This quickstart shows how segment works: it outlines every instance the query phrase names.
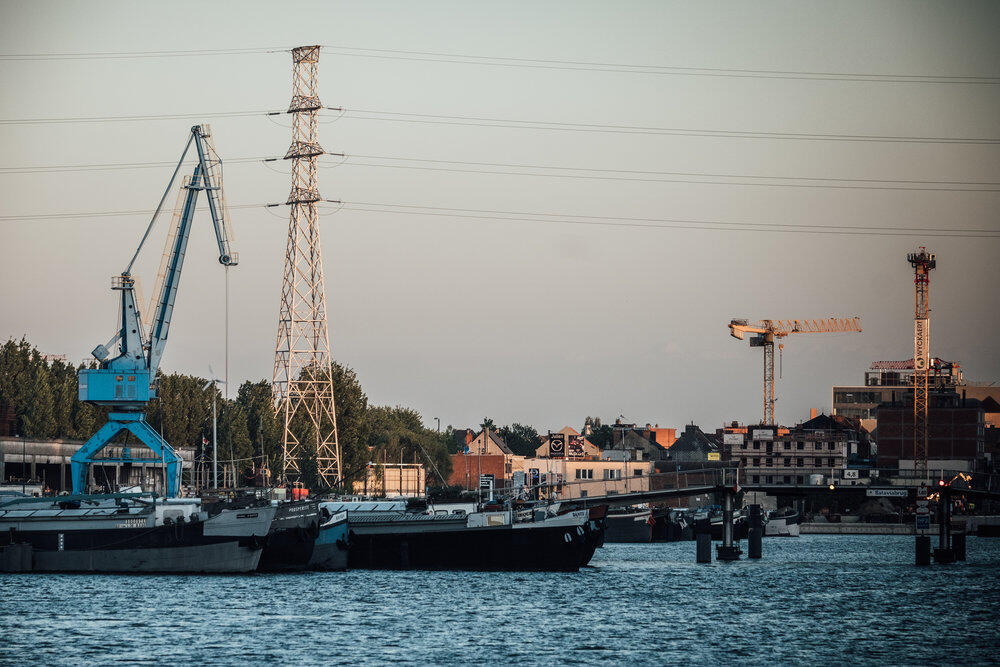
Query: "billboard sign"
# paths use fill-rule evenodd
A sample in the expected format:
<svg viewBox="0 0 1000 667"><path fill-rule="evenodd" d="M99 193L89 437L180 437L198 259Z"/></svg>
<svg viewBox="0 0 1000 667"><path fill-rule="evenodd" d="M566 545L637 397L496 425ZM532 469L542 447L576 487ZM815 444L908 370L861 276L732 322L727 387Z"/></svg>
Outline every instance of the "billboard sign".
<svg viewBox="0 0 1000 667"><path fill-rule="evenodd" d="M754 431L752 436L754 440L765 441L772 441L774 438L774 433L773 429L759 429Z"/></svg>
<svg viewBox="0 0 1000 667"><path fill-rule="evenodd" d="M928 370L929 364L929 318L915 319L915 346L914 367L916 371L923 371Z"/></svg>
<svg viewBox="0 0 1000 667"><path fill-rule="evenodd" d="M744 441L744 435L741 433L723 433L723 443L726 445L742 445Z"/></svg>
<svg viewBox="0 0 1000 667"><path fill-rule="evenodd" d="M562 433L552 433L549 437L549 453L551 457L564 457L566 452L566 436Z"/></svg>
<svg viewBox="0 0 1000 667"><path fill-rule="evenodd" d="M707 455L707 460L710 461L719 461L721 460L719 452L709 452Z"/></svg>
<svg viewBox="0 0 1000 667"><path fill-rule="evenodd" d="M567 444L568 452L569 456L580 457L584 456L584 438L580 435L570 435Z"/></svg>

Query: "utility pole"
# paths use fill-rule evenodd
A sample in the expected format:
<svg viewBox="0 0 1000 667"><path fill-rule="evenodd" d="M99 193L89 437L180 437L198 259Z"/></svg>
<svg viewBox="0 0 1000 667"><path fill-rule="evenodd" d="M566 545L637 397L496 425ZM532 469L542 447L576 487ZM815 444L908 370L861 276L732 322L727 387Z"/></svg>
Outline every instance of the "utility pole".
<svg viewBox="0 0 1000 667"><path fill-rule="evenodd" d="M292 116L293 140L284 158L292 161L292 188L286 203L291 206L274 366L273 387L277 410L283 422L282 459L282 476L285 483L302 476L299 461L304 456L315 457L319 477L326 486L332 488L342 480L341 458L337 432L332 373L332 359L327 322L326 303L317 204L321 199L317 185L317 158L325 152L317 140L317 111L323 108L317 93L318 64L321 46L301 46L292 50L293 66L293 95L288 111ZM301 442L293 427L295 422L310 424L310 443Z"/></svg>
<svg viewBox="0 0 1000 667"><path fill-rule="evenodd" d="M929 299L929 272L937 267L934 253L928 253L925 247L921 246L916 253L908 253L907 258L914 270L915 298L914 360L913 382L914 386L914 420L913 437L914 467L921 480L927 476L928 436L928 393L930 362Z"/></svg>

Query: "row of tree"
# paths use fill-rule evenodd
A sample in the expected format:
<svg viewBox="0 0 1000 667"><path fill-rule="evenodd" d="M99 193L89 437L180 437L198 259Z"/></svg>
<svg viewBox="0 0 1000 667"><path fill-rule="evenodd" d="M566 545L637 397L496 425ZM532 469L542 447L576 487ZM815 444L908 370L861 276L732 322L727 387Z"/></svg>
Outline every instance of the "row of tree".
<svg viewBox="0 0 1000 667"><path fill-rule="evenodd" d="M202 443L211 440L213 393L217 404L218 457L246 475L259 470L265 462L270 471L282 470L284 424L276 412L270 381L243 382L233 399L226 399L214 384L206 388L207 379L190 375L160 372L157 383L157 397L149 402L146 412L148 422L174 447L193 447L200 459L211 453ZM445 435L425 427L418 412L401 406L370 406L354 370L334 363L333 378L338 439L340 444L342 469L348 490L352 481L365 477L370 462L392 461L420 462L426 465L429 484L445 484L452 469ZM9 434L38 439L88 440L106 420L107 410L78 400L77 367L59 360L49 362L25 339L10 339L0 347L0 424L6 424ZM316 489L320 484L308 442L315 442L315 433L307 419L298 419L290 427L302 444L302 456L298 463L306 485Z"/></svg>

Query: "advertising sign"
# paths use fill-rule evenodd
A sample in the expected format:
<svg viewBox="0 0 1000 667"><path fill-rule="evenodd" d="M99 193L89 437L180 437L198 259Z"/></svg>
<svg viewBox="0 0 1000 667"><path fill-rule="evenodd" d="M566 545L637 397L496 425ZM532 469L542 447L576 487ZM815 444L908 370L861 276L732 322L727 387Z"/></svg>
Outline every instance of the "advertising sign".
<svg viewBox="0 0 1000 667"><path fill-rule="evenodd" d="M723 433L723 443L726 445L742 445L744 441L744 435L740 433Z"/></svg>
<svg viewBox="0 0 1000 667"><path fill-rule="evenodd" d="M569 435L567 446L567 451L570 456L581 457L584 455L584 451L583 444L584 440L582 436L578 435Z"/></svg>
<svg viewBox="0 0 1000 667"><path fill-rule="evenodd" d="M719 461L721 460L720 453L718 452L709 452L707 455L707 460L710 461Z"/></svg>
<svg viewBox="0 0 1000 667"><path fill-rule="evenodd" d="M774 437L774 431L771 429L759 429L754 431L752 436L754 440L771 441Z"/></svg>
<svg viewBox="0 0 1000 667"><path fill-rule="evenodd" d="M551 457L564 457L566 452L566 445L565 434L561 433L554 433L549 435L549 452Z"/></svg>
<svg viewBox="0 0 1000 667"><path fill-rule="evenodd" d="M929 319L915 319L915 348L914 367L916 371L923 371L928 369L929 361Z"/></svg>

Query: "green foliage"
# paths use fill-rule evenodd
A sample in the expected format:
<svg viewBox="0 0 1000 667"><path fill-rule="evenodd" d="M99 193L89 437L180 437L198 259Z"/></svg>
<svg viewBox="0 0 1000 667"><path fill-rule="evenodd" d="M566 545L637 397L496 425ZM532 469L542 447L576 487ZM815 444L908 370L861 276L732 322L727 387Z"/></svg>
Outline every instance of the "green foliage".
<svg viewBox="0 0 1000 667"><path fill-rule="evenodd" d="M216 397L218 432L218 454L220 463L234 462L243 474L254 469L263 449L272 473L282 470L283 416L276 414L270 381L244 382L233 400L224 399L216 386L206 387L207 379L185 374L159 372L156 398L150 401L145 411L150 425L175 447L191 447L201 451L203 438L212 440L212 396ZM364 478L368 461L377 460L420 462L426 465L429 481L446 482L451 470L448 443L454 429L442 435L424 426L418 412L402 407L371 407L354 370L335 363L332 370L338 436L347 490L353 481ZM14 434L43 439L60 438L87 440L105 421L108 410L78 400L78 368L60 361L48 363L26 339L10 339L0 346L0 410L9 405L15 415ZM299 465L303 483L320 491L315 460L316 428L302 410L290 426L301 446ZM328 416L321 425L328 430L333 425ZM315 372L307 367L303 374Z"/></svg>
<svg viewBox="0 0 1000 667"><path fill-rule="evenodd" d="M592 428L591 434L587 436L588 440L597 447L602 450L611 448L613 444L613 428L608 425L601 425L600 419L590 421ZM592 420L589 416L586 420Z"/></svg>
<svg viewBox="0 0 1000 667"><path fill-rule="evenodd" d="M540 439L537 430L531 426L514 423L510 425L501 427L497 432L514 454L525 456L534 456L537 449L540 444Z"/></svg>
<svg viewBox="0 0 1000 667"><path fill-rule="evenodd" d="M425 465L429 485L432 479L436 484L446 484L451 472L451 460L444 434L425 427L419 414L411 408L382 406L377 406L369 409L366 416L369 432L369 445L371 453L371 460L388 462L401 461L405 463L419 462Z"/></svg>

